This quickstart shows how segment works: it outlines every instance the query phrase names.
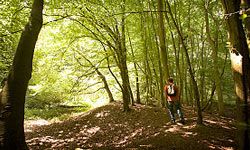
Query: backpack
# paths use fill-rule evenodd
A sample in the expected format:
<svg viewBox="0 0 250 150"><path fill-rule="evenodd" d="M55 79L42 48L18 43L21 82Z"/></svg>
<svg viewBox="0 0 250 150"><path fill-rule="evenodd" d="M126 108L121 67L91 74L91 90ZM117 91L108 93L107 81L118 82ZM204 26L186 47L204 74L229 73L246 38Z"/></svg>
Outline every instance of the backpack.
<svg viewBox="0 0 250 150"><path fill-rule="evenodd" d="M177 91L176 90L174 83L173 85L168 85L167 88L167 92L168 96L176 96Z"/></svg>

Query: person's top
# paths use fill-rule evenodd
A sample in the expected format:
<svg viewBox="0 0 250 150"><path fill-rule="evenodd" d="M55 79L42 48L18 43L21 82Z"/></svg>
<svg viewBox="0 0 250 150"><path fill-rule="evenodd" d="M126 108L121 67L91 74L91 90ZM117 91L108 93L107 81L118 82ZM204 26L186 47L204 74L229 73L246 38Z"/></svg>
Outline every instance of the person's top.
<svg viewBox="0 0 250 150"><path fill-rule="evenodd" d="M167 102L168 101L175 101L179 100L180 95L179 88L179 87L174 84L166 84L164 88L164 90Z"/></svg>

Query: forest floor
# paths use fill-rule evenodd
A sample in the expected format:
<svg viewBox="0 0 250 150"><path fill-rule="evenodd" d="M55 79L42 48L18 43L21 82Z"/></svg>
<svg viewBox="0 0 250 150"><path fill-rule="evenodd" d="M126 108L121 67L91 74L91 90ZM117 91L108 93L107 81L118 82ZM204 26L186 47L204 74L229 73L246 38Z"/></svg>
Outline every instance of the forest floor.
<svg viewBox="0 0 250 150"><path fill-rule="evenodd" d="M123 112L121 103L116 102L92 110L73 117L63 122L51 123L44 121L37 123L30 121L26 121L25 124L26 142L31 150L56 149L74 150L89 149L110 149L147 150L147 149L158 150L205 150L212 149L227 150L236 149L235 135L236 131L234 119L231 117L223 117L214 114L204 113L204 125L196 125L196 113L188 107L183 108L185 115L186 124L182 125L178 123L174 124L171 124L166 109L162 108L139 105L133 106L131 112Z"/></svg>

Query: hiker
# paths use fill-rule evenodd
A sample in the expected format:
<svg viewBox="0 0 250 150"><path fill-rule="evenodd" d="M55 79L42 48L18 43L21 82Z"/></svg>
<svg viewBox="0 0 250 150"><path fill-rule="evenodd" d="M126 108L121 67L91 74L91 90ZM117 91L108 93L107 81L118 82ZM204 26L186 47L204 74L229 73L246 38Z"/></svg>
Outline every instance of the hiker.
<svg viewBox="0 0 250 150"><path fill-rule="evenodd" d="M164 91L167 103L167 107L170 115L171 121L173 123L175 123L174 108L175 108L180 119L180 123L184 124L184 119L183 114L181 109L180 98L180 91L178 86L174 84L174 82L173 78L169 78L167 81L167 82L164 88Z"/></svg>

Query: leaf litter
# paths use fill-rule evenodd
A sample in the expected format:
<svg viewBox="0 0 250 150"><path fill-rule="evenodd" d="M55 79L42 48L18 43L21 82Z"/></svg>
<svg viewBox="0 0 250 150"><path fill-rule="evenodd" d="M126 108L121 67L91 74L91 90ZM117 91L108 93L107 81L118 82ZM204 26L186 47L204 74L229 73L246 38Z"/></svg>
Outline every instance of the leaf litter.
<svg viewBox="0 0 250 150"><path fill-rule="evenodd" d="M175 149L182 150L207 150L212 149L227 150L236 149L235 135L236 133L235 120L231 117L221 117L215 114L203 113L204 117L204 125L196 125L196 114L191 107L184 107L183 109L186 122L184 125L176 124L171 124L167 111L165 108L147 106L137 104L132 107L131 111L127 112L122 112L122 104L119 102L115 102L92 110L77 116L72 117L65 121L53 123L46 123L44 120L42 125L37 124L29 126L30 122L25 122L26 140L30 150L49 150L60 149L71 150L94 149L116 149L141 150L145 149L160 150L171 150Z"/></svg>

